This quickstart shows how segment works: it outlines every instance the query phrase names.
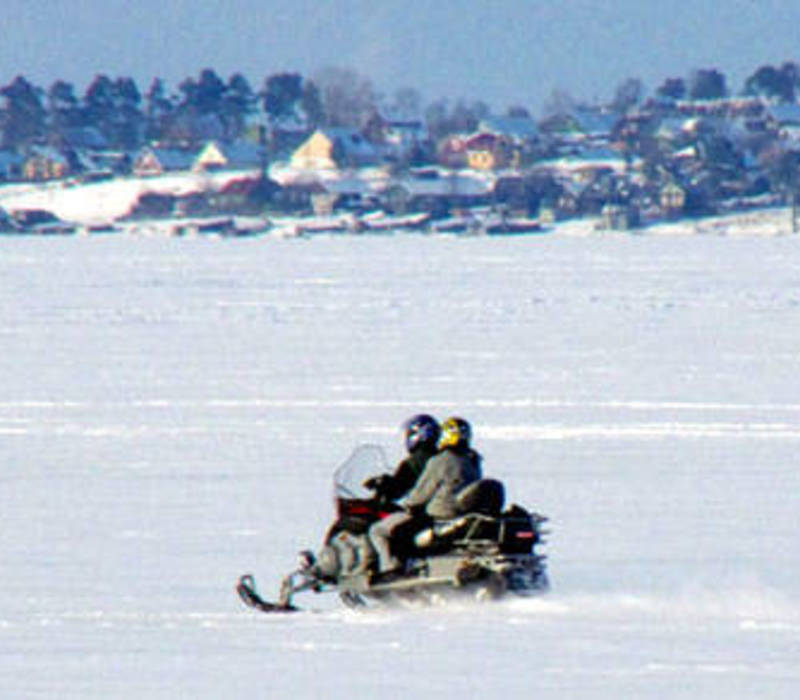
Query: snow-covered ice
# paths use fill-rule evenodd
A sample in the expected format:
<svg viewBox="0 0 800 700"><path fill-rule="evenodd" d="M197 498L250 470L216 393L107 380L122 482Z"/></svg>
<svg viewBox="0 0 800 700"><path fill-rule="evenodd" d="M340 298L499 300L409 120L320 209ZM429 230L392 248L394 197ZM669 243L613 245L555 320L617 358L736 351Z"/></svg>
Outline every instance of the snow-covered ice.
<svg viewBox="0 0 800 700"><path fill-rule="evenodd" d="M378 697L595 698L795 698L800 690L800 350L800 237L610 236L446 239L420 236L316 238L312 240L173 240L114 237L49 239L5 238L0 241L0 553L0 686L3 698L367 698ZM243 607L232 590L239 573L252 572L270 596L302 547L317 545L331 515L331 470L360 442L381 443L398 458L401 420L422 409L471 419L487 472L505 479L510 497L551 516L550 567L553 591L544 597L491 604L354 613L323 596L298 597L311 611L289 616L264 616Z"/></svg>

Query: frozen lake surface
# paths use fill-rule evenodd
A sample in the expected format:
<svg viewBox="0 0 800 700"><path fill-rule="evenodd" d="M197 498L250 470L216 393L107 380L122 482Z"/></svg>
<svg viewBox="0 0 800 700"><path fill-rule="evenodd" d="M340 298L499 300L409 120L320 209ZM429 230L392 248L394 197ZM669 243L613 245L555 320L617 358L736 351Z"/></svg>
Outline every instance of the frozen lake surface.
<svg viewBox="0 0 800 700"><path fill-rule="evenodd" d="M797 698L800 681L800 238L623 236L466 239L399 237L296 240L3 239L0 243L0 518L0 687L5 698L495 697L500 698ZM239 573L253 572L266 594L273 594L301 548L317 546L332 514L329 478L358 442L383 443L392 459L400 457L400 422L421 410L471 419L487 473L505 480L509 497L551 516L550 593L543 598L468 606L353 613L326 596L298 597L310 612L269 618L242 607L232 590Z"/></svg>

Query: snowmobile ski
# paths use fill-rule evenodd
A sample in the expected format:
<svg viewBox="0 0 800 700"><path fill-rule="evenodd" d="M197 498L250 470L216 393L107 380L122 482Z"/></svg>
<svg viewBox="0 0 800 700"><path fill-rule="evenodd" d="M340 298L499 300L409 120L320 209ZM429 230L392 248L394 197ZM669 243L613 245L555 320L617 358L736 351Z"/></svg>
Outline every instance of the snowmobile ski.
<svg viewBox="0 0 800 700"><path fill-rule="evenodd" d="M237 592L242 601L248 606L266 613L297 612L298 608L287 602L272 602L264 600L257 591L254 576L247 574L240 577L236 589Z"/></svg>

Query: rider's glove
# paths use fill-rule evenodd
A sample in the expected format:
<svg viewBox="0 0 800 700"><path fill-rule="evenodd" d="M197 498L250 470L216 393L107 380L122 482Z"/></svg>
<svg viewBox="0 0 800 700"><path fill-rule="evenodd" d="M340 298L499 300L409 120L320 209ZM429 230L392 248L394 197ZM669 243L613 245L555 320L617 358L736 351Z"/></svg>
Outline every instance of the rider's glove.
<svg viewBox="0 0 800 700"><path fill-rule="evenodd" d="M379 476L374 476L367 479L363 482L363 486L369 490L373 490L377 492L381 491L385 487L387 480L387 475L377 475Z"/></svg>

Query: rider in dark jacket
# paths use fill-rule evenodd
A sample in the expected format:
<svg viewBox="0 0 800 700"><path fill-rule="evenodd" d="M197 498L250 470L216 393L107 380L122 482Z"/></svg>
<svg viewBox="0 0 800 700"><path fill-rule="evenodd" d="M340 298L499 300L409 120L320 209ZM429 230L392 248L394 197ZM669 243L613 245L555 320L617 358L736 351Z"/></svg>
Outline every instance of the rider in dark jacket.
<svg viewBox="0 0 800 700"><path fill-rule="evenodd" d="M417 480L424 470L428 460L437 453L437 446L440 434L440 426L434 418L427 414L418 414L408 419L404 424L405 446L409 453L398 465L393 474L385 473L368 478L363 484L365 488L374 491L381 505L390 510L400 509L395 502L405 496L415 485ZM324 541L328 544L334 536L343 531L355 534L364 534L372 522L361 515L348 513L340 516L329 528Z"/></svg>
<svg viewBox="0 0 800 700"><path fill-rule="evenodd" d="M481 456L470 447L471 429L468 422L459 418L450 418L443 423L439 444L440 450L436 456L429 460L424 471L404 502L405 512L395 513L373 524L369 531L369 537L378 556L378 573L385 573L398 569L402 563L392 550L392 542L398 532L413 529L414 523L424 524L432 519L448 519L454 517L458 511L456 496L466 486L481 479Z"/></svg>
<svg viewBox="0 0 800 700"><path fill-rule="evenodd" d="M412 417L404 424L405 432L405 443L408 454L398 465L394 473L372 477L364 482L365 487L375 491L376 495L388 501L396 501L407 495L415 486L429 459L437 453L437 446L440 434L440 426L434 418L426 414L420 414Z"/></svg>

